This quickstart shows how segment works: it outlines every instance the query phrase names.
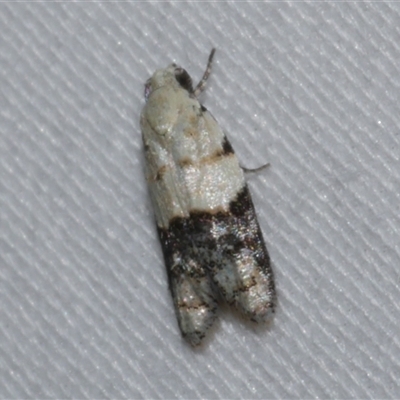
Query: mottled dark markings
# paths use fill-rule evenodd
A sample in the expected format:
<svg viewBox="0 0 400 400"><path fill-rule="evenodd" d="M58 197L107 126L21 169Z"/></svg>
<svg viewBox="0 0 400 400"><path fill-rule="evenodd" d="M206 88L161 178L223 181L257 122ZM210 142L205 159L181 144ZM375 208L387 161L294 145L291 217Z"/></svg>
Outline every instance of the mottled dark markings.
<svg viewBox="0 0 400 400"><path fill-rule="evenodd" d="M181 87L189 92L193 92L192 80L190 76L185 69L181 68L177 68L175 72L176 81L177 80Z"/></svg>
<svg viewBox="0 0 400 400"><path fill-rule="evenodd" d="M163 167L159 168L155 177L155 180L158 181L162 180L163 176L167 170L167 166L161 166Z"/></svg>
<svg viewBox="0 0 400 400"><path fill-rule="evenodd" d="M223 142L222 145L223 151L225 155L234 154L234 151L230 143L226 137L225 137Z"/></svg>
<svg viewBox="0 0 400 400"><path fill-rule="evenodd" d="M253 321L258 322L268 319L274 311L275 297L275 289L272 270L269 257L256 216L248 188L246 185L238 195L237 199L231 202L228 212L219 212L215 214L207 212L191 212L189 218L174 218L167 229L159 228L160 239L168 272L170 288L176 307L197 308L185 303L177 294L177 288L188 275L197 282L199 278L205 279L210 283L210 287L217 287L217 292L211 291L205 294L203 300L196 304L198 309L202 307L214 310L219 298L218 293L230 304L236 307ZM252 268L265 278L268 284L262 289L268 293L268 302L262 301L255 307L248 301L243 302L243 294L246 298L250 289L259 284L257 275L246 281L240 275L242 271L246 275L246 270L242 265L243 259L250 257L252 264ZM178 313L179 321L183 335L193 345L198 345L206 332L188 329L188 322L181 320ZM229 282L219 279L218 275L229 267L232 271ZM212 322L215 317L213 311L207 318L207 324ZM223 233L211 235L216 227L220 227ZM178 253L181 258L178 266L174 261ZM227 285L233 289L227 290Z"/></svg>
<svg viewBox="0 0 400 400"><path fill-rule="evenodd" d="M193 165L192 161L190 161L192 160L188 158L184 158L179 161L179 165L182 169L183 168Z"/></svg>

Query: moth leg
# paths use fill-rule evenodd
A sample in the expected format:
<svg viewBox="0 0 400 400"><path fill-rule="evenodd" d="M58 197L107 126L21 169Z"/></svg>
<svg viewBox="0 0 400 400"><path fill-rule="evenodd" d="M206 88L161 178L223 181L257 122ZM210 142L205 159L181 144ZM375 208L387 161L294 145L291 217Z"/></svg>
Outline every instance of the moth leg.
<svg viewBox="0 0 400 400"><path fill-rule="evenodd" d="M270 163L267 163L260 166L261 167L251 168L247 168L243 166L241 166L241 169L246 173L253 173L258 172L270 166Z"/></svg>

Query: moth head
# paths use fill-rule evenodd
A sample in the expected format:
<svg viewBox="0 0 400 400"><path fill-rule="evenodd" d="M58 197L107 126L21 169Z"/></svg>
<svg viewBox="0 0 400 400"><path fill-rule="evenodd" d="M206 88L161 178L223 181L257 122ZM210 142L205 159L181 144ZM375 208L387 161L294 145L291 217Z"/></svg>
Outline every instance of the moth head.
<svg viewBox="0 0 400 400"><path fill-rule="evenodd" d="M192 81L190 76L185 69L180 67L175 64L170 64L167 68L156 71L151 78L148 79L145 84L145 97L146 101L152 92L161 87L166 86L170 86L184 89L191 93L193 92Z"/></svg>

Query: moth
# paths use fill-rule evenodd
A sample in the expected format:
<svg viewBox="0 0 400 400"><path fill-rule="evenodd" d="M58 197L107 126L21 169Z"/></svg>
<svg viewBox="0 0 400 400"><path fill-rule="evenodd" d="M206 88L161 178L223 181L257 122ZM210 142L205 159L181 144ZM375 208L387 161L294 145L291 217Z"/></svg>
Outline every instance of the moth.
<svg viewBox="0 0 400 400"><path fill-rule="evenodd" d="M210 73L215 49L212 49L204 75L198 84L193 87L191 78L186 70L174 64L156 71L145 85L145 104L140 118L146 163L146 175L168 276L170 288L180 329L184 338L193 346L199 345L217 316L218 303L223 299L238 309L243 315L256 322L267 321L273 316L276 296L273 275L269 258L243 171L229 141L210 112L199 102L198 97L204 89Z"/></svg>

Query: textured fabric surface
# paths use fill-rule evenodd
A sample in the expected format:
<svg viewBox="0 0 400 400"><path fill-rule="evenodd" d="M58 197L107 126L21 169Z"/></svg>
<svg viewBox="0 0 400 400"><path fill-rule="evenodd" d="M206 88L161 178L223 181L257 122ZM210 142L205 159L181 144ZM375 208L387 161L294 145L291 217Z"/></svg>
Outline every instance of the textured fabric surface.
<svg viewBox="0 0 400 400"><path fill-rule="evenodd" d="M396 2L270 2L44 2L0 4L0 398L398 398L400 394L400 274L400 148L400 4ZM174 61L186 68L195 80L201 78L211 46L217 47L213 74L202 100L226 131L244 167L253 168L270 161L271 168L247 177L273 264L278 292L278 308L272 327L255 329L223 305L220 319L203 348L194 351L182 341L174 313L143 172L139 118L143 103L143 84L154 71Z"/></svg>

